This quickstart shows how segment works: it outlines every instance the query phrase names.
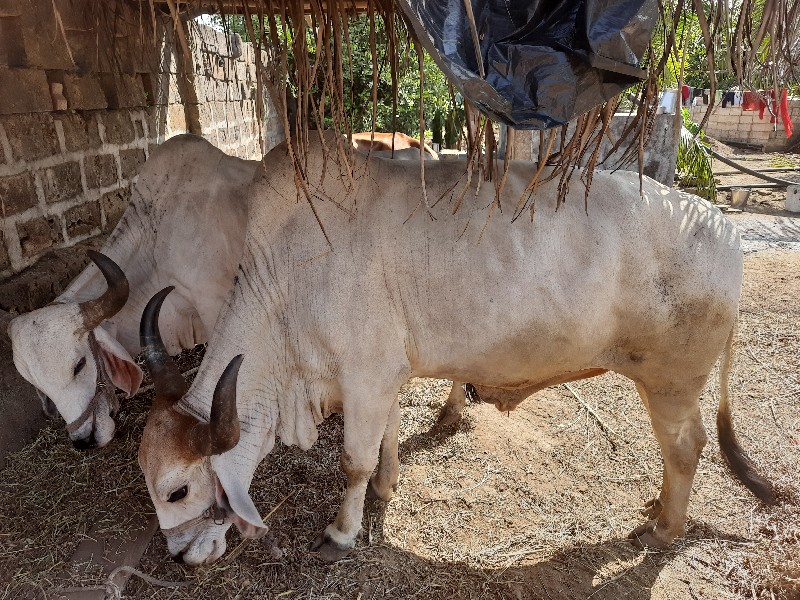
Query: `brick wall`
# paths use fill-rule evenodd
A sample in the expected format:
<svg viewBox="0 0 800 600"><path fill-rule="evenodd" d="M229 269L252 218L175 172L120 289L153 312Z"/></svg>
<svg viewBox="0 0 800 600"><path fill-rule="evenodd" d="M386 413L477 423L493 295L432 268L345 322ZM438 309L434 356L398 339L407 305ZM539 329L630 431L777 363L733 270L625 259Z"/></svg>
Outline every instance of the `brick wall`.
<svg viewBox="0 0 800 600"><path fill-rule="evenodd" d="M174 135L186 132L200 133L225 152L248 159L258 158L281 140L282 131L273 107L265 98L261 123L256 117L257 103L253 46L235 41L231 44L224 33L192 22L188 26L191 56L185 61L169 18L158 17L155 37L138 26L139 13L106 15L104 3L82 0L36 0L24 3L0 0L0 245L0 281L28 267L45 254L112 230L125 209L138 171L155 145ZM53 7L57 7L63 28L58 23ZM192 65L190 74L183 71L186 64ZM95 29L97 22L108 25Z"/></svg>
<svg viewBox="0 0 800 600"><path fill-rule="evenodd" d="M705 129L706 134L715 139L725 142L737 142L760 146L767 152L783 151L791 144L786 134L782 121L771 125L769 112L765 111L763 120L759 118L759 111L743 111L741 106L729 106L722 108L721 104L717 104L714 108ZM800 131L800 98L789 98L789 112L795 130ZM690 107L692 119L697 123L701 122L708 107L704 105ZM793 136L794 141L798 138Z"/></svg>

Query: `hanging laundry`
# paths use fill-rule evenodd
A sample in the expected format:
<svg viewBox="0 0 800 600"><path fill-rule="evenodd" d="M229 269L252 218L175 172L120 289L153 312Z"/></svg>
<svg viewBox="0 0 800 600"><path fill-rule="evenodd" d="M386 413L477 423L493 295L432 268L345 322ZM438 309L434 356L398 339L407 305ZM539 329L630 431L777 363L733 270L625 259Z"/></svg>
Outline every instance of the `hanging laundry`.
<svg viewBox="0 0 800 600"><path fill-rule="evenodd" d="M791 137L793 130L793 126L788 105L788 89L783 89L779 91L780 103L776 102L774 89L768 92L763 91L764 96L769 96L771 114L770 123L776 124L779 117L782 122L787 137ZM763 120L765 110L768 106L763 100L759 100L759 117Z"/></svg>
<svg viewBox="0 0 800 600"><path fill-rule="evenodd" d="M757 109L759 100L758 95L753 92L747 91L743 93L742 108L743 111L754 111Z"/></svg>
<svg viewBox="0 0 800 600"><path fill-rule="evenodd" d="M775 100L774 88L768 92L765 90L759 90L763 97L769 97L769 105L762 100L759 103L759 118L763 121L765 109L769 108L770 116L770 123L776 123L777 117L777 106Z"/></svg>
<svg viewBox="0 0 800 600"><path fill-rule="evenodd" d="M678 96L678 89L668 89L663 91L659 104L659 107L663 107L663 112L667 114L675 114L676 107Z"/></svg>
<svg viewBox="0 0 800 600"><path fill-rule="evenodd" d="M788 102L788 89L783 89L780 93L780 101L779 112L787 137L791 137L792 135L793 127L789 111Z"/></svg>
<svg viewBox="0 0 800 600"><path fill-rule="evenodd" d="M734 102L735 96L735 92L731 91L728 91L724 93L722 101L722 107L725 108L730 104L732 106Z"/></svg>
<svg viewBox="0 0 800 600"><path fill-rule="evenodd" d="M765 90L759 90L760 95L758 103L759 117L760 121L764 119L764 113L767 106L763 98L769 95Z"/></svg>
<svg viewBox="0 0 800 600"><path fill-rule="evenodd" d="M688 85L684 84L681 89L681 93L682 103L685 107L687 105L690 98L690 88Z"/></svg>

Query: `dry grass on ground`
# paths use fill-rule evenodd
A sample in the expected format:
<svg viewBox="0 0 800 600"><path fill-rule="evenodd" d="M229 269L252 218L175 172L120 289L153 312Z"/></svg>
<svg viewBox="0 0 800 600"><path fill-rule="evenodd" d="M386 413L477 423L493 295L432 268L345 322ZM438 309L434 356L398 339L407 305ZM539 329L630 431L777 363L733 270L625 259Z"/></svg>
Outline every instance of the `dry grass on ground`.
<svg viewBox="0 0 800 600"><path fill-rule="evenodd" d="M702 457L692 499L687 535L665 552L638 552L624 538L642 519L636 508L657 493L661 475L659 452L633 385L621 376L610 375L574 384L573 389L604 420L607 434L564 386L545 390L507 415L487 405L471 404L462 423L451 431L434 435L428 432L448 390L444 382L418 379L404 387L400 487L391 503L369 502L361 541L353 555L333 565L324 564L306 550L315 535L334 517L345 484L337 464L342 437L341 418L332 418L321 427L319 442L307 453L279 446L259 469L251 492L263 515L289 494L269 521L273 533L264 540L242 545L236 534L229 534L229 550L237 554L208 569L188 570L169 561L162 535L156 534L140 568L165 580L191 580L192 588L168 590L133 580L125 596L138 599L273 598L425 598L594 599L800 598L800 510L795 503L764 510L726 472L715 441L714 416L718 382L709 382L701 401L711 440ZM68 561L78 541L96 523L113 531L123 530L134 513L152 511L134 455L149 401L148 394L123 404L119 437L108 449L86 455L72 450L60 425L47 429L0 474L0 596L41 598L50 587L99 582L99 573ZM800 253L762 253L746 257L745 287L733 380L734 420L742 442L761 468L785 489L797 485L800 468Z"/></svg>

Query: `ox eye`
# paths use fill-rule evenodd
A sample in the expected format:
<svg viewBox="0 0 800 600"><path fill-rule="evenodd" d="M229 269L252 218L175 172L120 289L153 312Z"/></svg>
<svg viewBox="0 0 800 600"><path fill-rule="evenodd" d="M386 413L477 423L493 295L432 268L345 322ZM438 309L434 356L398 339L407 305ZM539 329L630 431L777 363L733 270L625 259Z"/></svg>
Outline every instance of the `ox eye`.
<svg viewBox="0 0 800 600"><path fill-rule="evenodd" d="M186 497L188 490L188 486L184 486L179 489L171 493L168 498L168 502L173 503Z"/></svg>
<svg viewBox="0 0 800 600"><path fill-rule="evenodd" d="M74 368L73 372L73 376L77 376L85 366L86 364L86 358L82 357L77 363Z"/></svg>

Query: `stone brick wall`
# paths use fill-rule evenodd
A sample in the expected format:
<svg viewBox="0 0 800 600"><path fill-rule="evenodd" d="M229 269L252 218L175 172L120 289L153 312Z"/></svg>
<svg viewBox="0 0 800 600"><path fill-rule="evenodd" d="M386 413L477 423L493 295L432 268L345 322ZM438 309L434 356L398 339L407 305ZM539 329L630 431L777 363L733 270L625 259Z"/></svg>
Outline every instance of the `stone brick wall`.
<svg viewBox="0 0 800 600"><path fill-rule="evenodd" d="M715 139L725 142L733 142L744 143L762 147L765 152L777 152L785 150L799 137L795 134L791 140L787 137L782 121L771 125L769 112L765 111L763 120L759 118L759 111L743 111L741 106L729 106L722 108L721 104L717 104L714 108L705 129L706 134ZM800 132L800 98L789 98L789 112L795 131ZM703 105L690 107L693 122L700 123L705 115L708 106Z"/></svg>
<svg viewBox="0 0 800 600"><path fill-rule="evenodd" d="M45 254L111 231L124 211L139 169L155 145L172 136L184 132L198 133L229 154L251 159L258 158L282 139L282 129L270 101L264 98L261 122L256 116L258 100L256 91L254 51L250 44L228 39L224 33L190 21L187 26L192 56L184 58L171 20L159 15L155 37L138 26L139 12L105 14L105 3L82 0L35 0L30 2L0 1L0 281L32 265Z"/></svg>

